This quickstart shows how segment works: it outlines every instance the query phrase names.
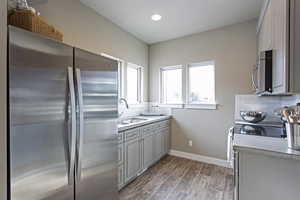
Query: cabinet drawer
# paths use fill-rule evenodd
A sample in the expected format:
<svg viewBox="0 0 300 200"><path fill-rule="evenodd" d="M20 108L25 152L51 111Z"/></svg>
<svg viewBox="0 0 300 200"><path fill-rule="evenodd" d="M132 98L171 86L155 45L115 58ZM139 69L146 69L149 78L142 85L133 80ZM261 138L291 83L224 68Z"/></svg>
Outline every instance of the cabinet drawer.
<svg viewBox="0 0 300 200"><path fill-rule="evenodd" d="M134 130L126 131L125 132L125 141L127 141L135 139L139 137L140 133L140 129L132 129Z"/></svg>
<svg viewBox="0 0 300 200"><path fill-rule="evenodd" d="M158 127L161 128L168 127L169 125L169 120L165 120L167 121L163 121L158 123Z"/></svg>
<svg viewBox="0 0 300 200"><path fill-rule="evenodd" d="M145 127L142 129L142 135L143 137L148 136L155 133L155 126L153 125L149 125Z"/></svg>
<svg viewBox="0 0 300 200"><path fill-rule="evenodd" d="M124 161L124 144L119 144L118 147L118 164L122 164Z"/></svg>
<svg viewBox="0 0 300 200"><path fill-rule="evenodd" d="M159 133L164 133L169 132L169 127L159 127L156 132Z"/></svg>
<svg viewBox="0 0 300 200"><path fill-rule="evenodd" d="M143 127L142 130L144 132L145 132L149 131L153 129L153 125L147 125Z"/></svg>

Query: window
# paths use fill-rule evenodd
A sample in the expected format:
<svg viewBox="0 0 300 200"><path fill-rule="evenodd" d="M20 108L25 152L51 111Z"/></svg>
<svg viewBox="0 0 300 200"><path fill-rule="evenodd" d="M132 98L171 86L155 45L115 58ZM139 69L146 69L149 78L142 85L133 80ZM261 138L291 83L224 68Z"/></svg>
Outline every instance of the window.
<svg viewBox="0 0 300 200"><path fill-rule="evenodd" d="M119 98L125 97L124 96L124 82L123 73L124 75L125 62L122 60L118 58L117 58L105 53L101 53L101 56L114 60L118 61L118 94Z"/></svg>
<svg viewBox="0 0 300 200"><path fill-rule="evenodd" d="M124 98L124 80L123 73L124 75L125 62L121 60L119 60L118 75L118 80L119 78L118 84L119 98Z"/></svg>
<svg viewBox="0 0 300 200"><path fill-rule="evenodd" d="M215 101L215 86L214 67L214 63L212 62L203 62L205 63L189 64L187 70L188 68L188 103L191 104L205 104L214 103Z"/></svg>
<svg viewBox="0 0 300 200"><path fill-rule="evenodd" d="M161 92L161 99L162 103L169 104L182 104L182 66L175 66L173 67L165 67L161 69L161 81L162 85Z"/></svg>
<svg viewBox="0 0 300 200"><path fill-rule="evenodd" d="M142 69L141 67L131 63L128 63L127 65L126 78L126 82L127 82L126 86L127 90L126 95L128 102L133 103L137 103L141 102L141 97L142 89L141 91L142 85Z"/></svg>
<svg viewBox="0 0 300 200"><path fill-rule="evenodd" d="M160 79L161 82L160 87L160 102L164 104L180 104L179 107L181 108L186 107L184 108L216 109L215 96L215 66L213 61L205 62L189 64L185 66L179 65L180 66L163 67L161 68Z"/></svg>
<svg viewBox="0 0 300 200"><path fill-rule="evenodd" d="M105 53L101 53L102 56L115 60L119 62L119 70L118 68L119 76L118 88L119 90L119 97L127 99L128 102L132 104L141 103L143 100L142 95L143 97L143 67L137 65L132 63L128 63L118 58L109 55Z"/></svg>

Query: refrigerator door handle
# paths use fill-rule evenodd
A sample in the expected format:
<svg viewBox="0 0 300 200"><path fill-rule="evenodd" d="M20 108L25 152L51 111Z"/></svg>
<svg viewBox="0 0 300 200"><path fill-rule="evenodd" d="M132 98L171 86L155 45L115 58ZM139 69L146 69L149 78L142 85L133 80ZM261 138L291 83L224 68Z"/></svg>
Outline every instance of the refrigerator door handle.
<svg viewBox="0 0 300 200"><path fill-rule="evenodd" d="M76 71L77 90L78 97L78 101L79 127L79 133L77 136L77 160L76 173L76 177L77 181L79 181L81 180L82 160L82 156L83 138L84 123L83 108L83 94L82 90L81 73L80 69L77 68Z"/></svg>
<svg viewBox="0 0 300 200"><path fill-rule="evenodd" d="M75 166L76 142L76 108L75 91L73 73L73 69L72 67L68 67L68 77L69 89L71 105L71 133L69 138L70 138L69 146L70 152L69 150L70 155L70 159L68 173L68 183L69 185L73 185L74 170Z"/></svg>

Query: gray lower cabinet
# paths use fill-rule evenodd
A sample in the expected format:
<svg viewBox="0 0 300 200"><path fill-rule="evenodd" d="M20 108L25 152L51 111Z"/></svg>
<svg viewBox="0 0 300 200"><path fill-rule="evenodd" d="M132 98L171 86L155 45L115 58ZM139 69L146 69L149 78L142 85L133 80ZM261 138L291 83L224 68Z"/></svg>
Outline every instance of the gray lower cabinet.
<svg viewBox="0 0 300 200"><path fill-rule="evenodd" d="M299 199L300 195L299 184L300 186L300 175L299 171L300 167L300 161L295 157L290 156L278 153L272 153L256 150L246 150L237 150L235 157L235 200L290 200Z"/></svg>
<svg viewBox="0 0 300 200"><path fill-rule="evenodd" d="M143 145L143 168L147 168L152 165L152 164L154 160L154 134L153 136L152 134L147 136L142 139Z"/></svg>
<svg viewBox="0 0 300 200"><path fill-rule="evenodd" d="M164 147L163 152L163 154L167 154L169 152L170 146L170 138L169 127L167 127L163 129L163 149Z"/></svg>
<svg viewBox="0 0 300 200"><path fill-rule="evenodd" d="M118 186L120 190L125 184L124 175L124 142L123 133L119 133L118 142Z"/></svg>
<svg viewBox="0 0 300 200"><path fill-rule="evenodd" d="M164 137L163 133L161 129L158 129L157 132L156 131L154 138L155 136L154 143L154 160L156 161L160 159L164 152Z"/></svg>
<svg viewBox="0 0 300 200"><path fill-rule="evenodd" d="M140 143L138 139L134 139L134 140L126 142L125 143L125 182L128 182L135 178L137 176L141 169L141 162L140 157L141 159L140 152Z"/></svg>
<svg viewBox="0 0 300 200"><path fill-rule="evenodd" d="M119 190L123 188L125 184L124 177L124 165L122 164L118 166L118 186Z"/></svg>
<svg viewBox="0 0 300 200"><path fill-rule="evenodd" d="M119 133L119 147L118 151L119 159L119 189L122 189L123 187L156 162L169 152L170 145L169 128L169 119L164 121L158 122L143 126Z"/></svg>
<svg viewBox="0 0 300 200"><path fill-rule="evenodd" d="M124 160L124 152L123 148L124 150L124 145L123 144L119 144L118 147L118 163L119 165L123 164Z"/></svg>

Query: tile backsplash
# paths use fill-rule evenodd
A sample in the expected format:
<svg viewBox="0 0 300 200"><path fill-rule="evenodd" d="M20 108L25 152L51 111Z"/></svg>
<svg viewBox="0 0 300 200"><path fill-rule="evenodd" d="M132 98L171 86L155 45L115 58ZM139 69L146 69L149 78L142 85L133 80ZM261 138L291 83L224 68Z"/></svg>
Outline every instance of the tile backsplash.
<svg viewBox="0 0 300 200"><path fill-rule="evenodd" d="M157 113L166 115L170 115L172 114L172 110L171 108L167 106L163 106L158 103L154 102L150 102L152 103L149 103L149 107L148 111L151 113Z"/></svg>
<svg viewBox="0 0 300 200"><path fill-rule="evenodd" d="M280 118L274 114L274 110L285 106L295 105L296 103L300 102L300 95L282 96L262 96L262 97L254 95L236 95L235 100L235 120L242 120L240 116L240 111L262 111L267 113L267 118L266 116L265 122L269 122L280 121Z"/></svg>
<svg viewBox="0 0 300 200"><path fill-rule="evenodd" d="M141 103L143 104L139 104L129 105L129 109L128 109L122 104L119 105L119 113L120 117L118 118L123 119L140 115L141 113L146 112L148 111L149 105L148 103Z"/></svg>
<svg viewBox="0 0 300 200"><path fill-rule="evenodd" d="M120 104L119 107L119 118L120 120L132 117L138 116L143 113L155 113L167 115L171 115L172 111L171 108L167 107L159 106L159 104L157 103L151 103L145 102L145 103L130 105L129 104L129 109L126 108L124 104Z"/></svg>

